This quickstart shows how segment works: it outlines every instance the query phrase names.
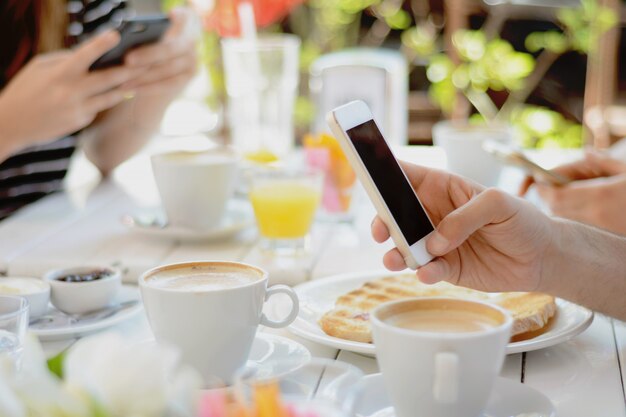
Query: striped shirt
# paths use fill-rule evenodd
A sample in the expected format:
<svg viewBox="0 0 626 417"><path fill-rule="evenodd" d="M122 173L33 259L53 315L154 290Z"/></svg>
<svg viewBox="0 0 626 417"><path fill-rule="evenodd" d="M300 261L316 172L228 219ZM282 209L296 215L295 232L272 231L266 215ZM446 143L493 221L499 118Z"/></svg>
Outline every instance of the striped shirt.
<svg viewBox="0 0 626 417"><path fill-rule="evenodd" d="M26 148L8 158L0 163L0 221L17 210L51 193L61 190L70 161L77 144L77 133L39 145ZM0 34L3 40L2 50L0 54L0 90L4 87L17 72L34 56L39 32L37 22L42 0L0 0ZM119 25L126 12L126 0L68 0L65 4L67 8L69 20L66 37L68 46L81 42L86 38L101 30Z"/></svg>

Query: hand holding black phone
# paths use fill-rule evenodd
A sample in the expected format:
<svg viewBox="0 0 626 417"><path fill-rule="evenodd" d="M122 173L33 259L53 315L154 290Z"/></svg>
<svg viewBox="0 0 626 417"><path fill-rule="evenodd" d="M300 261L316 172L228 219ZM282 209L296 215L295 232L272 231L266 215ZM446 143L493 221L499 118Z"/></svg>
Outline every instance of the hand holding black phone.
<svg viewBox="0 0 626 417"><path fill-rule="evenodd" d="M162 37L170 25L170 19L164 15L153 15L131 18L124 20L118 29L121 36L120 42L112 49L103 55L90 66L90 71L121 65L127 52L134 48L145 45L158 42Z"/></svg>

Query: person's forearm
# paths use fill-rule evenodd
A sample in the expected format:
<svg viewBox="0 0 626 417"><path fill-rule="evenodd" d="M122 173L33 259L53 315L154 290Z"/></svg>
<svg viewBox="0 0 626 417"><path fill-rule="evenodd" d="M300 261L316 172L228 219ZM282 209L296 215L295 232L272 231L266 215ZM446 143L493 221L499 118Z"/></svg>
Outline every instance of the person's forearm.
<svg viewBox="0 0 626 417"><path fill-rule="evenodd" d="M623 298L626 294L626 238L579 223L563 220L554 220L555 238L551 250L545 254L541 285L539 290L568 300L622 320L626 320L626 302Z"/></svg>
<svg viewBox="0 0 626 417"><path fill-rule="evenodd" d="M93 124L83 134L85 152L90 161L105 175L109 174L113 169L139 151L157 130L164 114L171 101L171 97L155 96L138 96L121 104L99 116Z"/></svg>

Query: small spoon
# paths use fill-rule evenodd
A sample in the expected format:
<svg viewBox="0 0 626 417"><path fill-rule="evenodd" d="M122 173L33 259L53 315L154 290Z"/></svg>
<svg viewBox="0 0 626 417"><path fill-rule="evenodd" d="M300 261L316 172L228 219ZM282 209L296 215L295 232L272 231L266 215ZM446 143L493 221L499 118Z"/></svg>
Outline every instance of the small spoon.
<svg viewBox="0 0 626 417"><path fill-rule="evenodd" d="M42 316L33 320L28 325L42 328L40 327L49 327L50 324L61 325L73 325L85 321L101 320L112 316L120 311L130 308L138 304L140 300L130 300L117 304L117 305L81 314L68 314L61 312L58 314L50 314Z"/></svg>

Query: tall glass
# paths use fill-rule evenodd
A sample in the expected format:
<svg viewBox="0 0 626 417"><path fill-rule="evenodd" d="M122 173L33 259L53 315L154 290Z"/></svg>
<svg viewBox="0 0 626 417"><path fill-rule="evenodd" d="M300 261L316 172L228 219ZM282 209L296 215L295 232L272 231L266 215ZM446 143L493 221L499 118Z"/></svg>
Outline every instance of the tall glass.
<svg viewBox="0 0 626 417"><path fill-rule="evenodd" d="M227 118L234 147L252 160L284 157L292 150L294 143L293 112L299 79L299 59L300 39L293 35L279 34L260 38L254 41L237 38L227 38L222 40L222 49L226 89L228 97Z"/></svg>
<svg viewBox="0 0 626 417"><path fill-rule="evenodd" d="M25 298L13 296L0 296L0 355L8 355L19 369L23 349L24 339L29 320L29 303Z"/></svg>

